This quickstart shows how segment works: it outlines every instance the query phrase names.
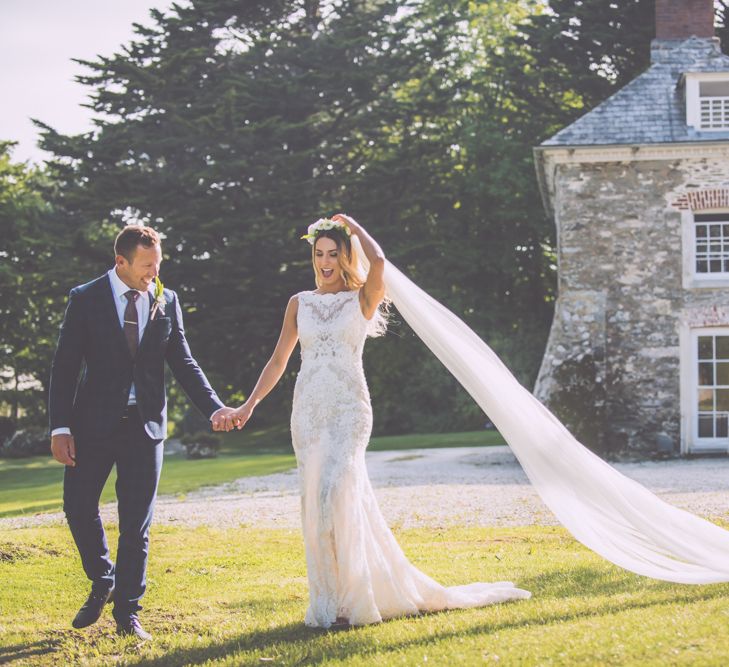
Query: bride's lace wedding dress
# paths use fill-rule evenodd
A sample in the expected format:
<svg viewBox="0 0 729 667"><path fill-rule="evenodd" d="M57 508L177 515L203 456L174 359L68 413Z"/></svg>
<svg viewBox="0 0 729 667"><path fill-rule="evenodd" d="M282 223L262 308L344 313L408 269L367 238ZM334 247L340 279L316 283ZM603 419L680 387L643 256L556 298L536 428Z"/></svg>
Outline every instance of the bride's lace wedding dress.
<svg viewBox="0 0 729 667"><path fill-rule="evenodd" d="M408 561L385 522L377 504L366 470L365 453L372 427L372 410L362 364L364 341L373 324L365 318L360 307L358 290L336 293L299 293L297 322L302 362L295 389L291 422L292 437L300 475L302 520L311 601L304 620L308 626L328 627L341 617L353 625L373 623L389 618L426 611L473 607L530 597L530 592L516 588L511 582L479 583L450 587L442 586L417 569Z"/></svg>

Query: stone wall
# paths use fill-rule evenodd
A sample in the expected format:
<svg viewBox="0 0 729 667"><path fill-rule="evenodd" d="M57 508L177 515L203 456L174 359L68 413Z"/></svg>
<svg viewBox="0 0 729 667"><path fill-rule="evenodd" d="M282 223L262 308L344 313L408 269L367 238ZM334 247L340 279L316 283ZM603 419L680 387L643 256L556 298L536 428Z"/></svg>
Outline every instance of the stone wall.
<svg viewBox="0 0 729 667"><path fill-rule="evenodd" d="M604 454L655 453L659 438L678 452L681 432L679 327L687 312L729 306L729 288L684 289L682 282L682 208L692 192L729 189L729 162L716 158L556 165L554 202L558 241L559 291L551 333L534 394L549 405L585 444Z"/></svg>

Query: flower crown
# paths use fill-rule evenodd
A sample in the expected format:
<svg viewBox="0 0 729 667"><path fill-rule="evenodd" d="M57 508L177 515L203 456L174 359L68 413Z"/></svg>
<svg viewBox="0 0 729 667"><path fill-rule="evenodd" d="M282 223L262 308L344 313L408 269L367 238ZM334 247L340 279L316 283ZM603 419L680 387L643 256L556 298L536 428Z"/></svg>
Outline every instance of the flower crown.
<svg viewBox="0 0 729 667"><path fill-rule="evenodd" d="M321 232L328 230L335 230L341 233L348 238L351 237L351 231L346 224L327 218L322 218L308 226L307 233L300 238L305 239L312 245L314 244L317 237Z"/></svg>

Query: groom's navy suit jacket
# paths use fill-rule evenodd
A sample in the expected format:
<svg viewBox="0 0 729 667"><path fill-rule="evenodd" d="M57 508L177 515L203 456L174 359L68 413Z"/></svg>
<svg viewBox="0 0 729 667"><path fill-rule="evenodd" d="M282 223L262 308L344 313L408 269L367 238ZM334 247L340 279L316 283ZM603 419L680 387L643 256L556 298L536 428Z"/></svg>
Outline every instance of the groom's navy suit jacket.
<svg viewBox="0 0 729 667"><path fill-rule="evenodd" d="M157 441L164 439L167 433L167 402L165 380L165 361L193 403L207 417L223 405L192 355L185 337L181 311L177 296L173 291L165 289L163 313L160 308L146 326L138 347L136 358L132 359L120 322L109 277L104 275L71 291L52 366L49 396L50 428L70 427L72 434L86 442L107 439L118 426L126 409L131 386L134 382L137 406L147 435ZM155 302L149 293L150 311Z"/></svg>

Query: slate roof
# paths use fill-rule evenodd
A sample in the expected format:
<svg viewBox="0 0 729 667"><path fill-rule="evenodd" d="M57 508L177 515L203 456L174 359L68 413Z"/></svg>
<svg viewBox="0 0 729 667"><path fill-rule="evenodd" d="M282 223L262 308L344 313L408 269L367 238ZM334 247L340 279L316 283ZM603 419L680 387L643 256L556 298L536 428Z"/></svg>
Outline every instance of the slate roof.
<svg viewBox="0 0 729 667"><path fill-rule="evenodd" d="M691 38L684 40L654 40L651 45L652 64L646 71L598 106L541 144L542 147L559 146L638 144L710 141L729 139L729 131L699 131L686 125L686 114L682 80L682 74L704 72L729 72L729 56L721 54L718 38Z"/></svg>

